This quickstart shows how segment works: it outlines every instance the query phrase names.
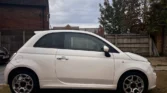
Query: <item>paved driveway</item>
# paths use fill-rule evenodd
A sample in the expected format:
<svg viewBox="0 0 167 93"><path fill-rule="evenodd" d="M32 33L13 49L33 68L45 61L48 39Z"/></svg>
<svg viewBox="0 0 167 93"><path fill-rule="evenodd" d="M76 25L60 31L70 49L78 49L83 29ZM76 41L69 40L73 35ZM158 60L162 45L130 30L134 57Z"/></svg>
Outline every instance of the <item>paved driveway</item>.
<svg viewBox="0 0 167 93"><path fill-rule="evenodd" d="M4 70L6 65L0 65L0 84L3 84L4 82Z"/></svg>

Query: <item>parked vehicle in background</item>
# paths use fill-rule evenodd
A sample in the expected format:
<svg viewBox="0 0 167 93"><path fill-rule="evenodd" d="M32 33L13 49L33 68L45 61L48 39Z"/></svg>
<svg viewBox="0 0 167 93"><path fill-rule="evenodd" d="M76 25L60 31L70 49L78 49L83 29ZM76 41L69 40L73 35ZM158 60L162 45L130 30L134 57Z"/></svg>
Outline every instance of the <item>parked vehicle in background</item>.
<svg viewBox="0 0 167 93"><path fill-rule="evenodd" d="M0 64L2 64L6 63L9 59L10 58L9 51L4 47L0 47Z"/></svg>
<svg viewBox="0 0 167 93"><path fill-rule="evenodd" d="M10 88L13 93L31 93L35 92L40 88L64 88L87 89L105 89L118 90L119 93L143 93L147 91L156 87L156 80L157 76L149 61L145 58L135 54L131 53L123 52L115 46L103 38L95 34L89 32L81 31L75 31L69 30L67 31L55 30L53 31L44 31L38 32L21 48L17 52L11 59L7 66L5 70L5 80L7 84L9 84Z"/></svg>

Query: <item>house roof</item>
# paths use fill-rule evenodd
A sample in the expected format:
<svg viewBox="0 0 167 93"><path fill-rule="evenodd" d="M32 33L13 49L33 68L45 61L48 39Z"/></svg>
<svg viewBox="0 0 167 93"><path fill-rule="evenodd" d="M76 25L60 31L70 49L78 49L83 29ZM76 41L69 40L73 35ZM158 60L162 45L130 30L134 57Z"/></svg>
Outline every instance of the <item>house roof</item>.
<svg viewBox="0 0 167 93"><path fill-rule="evenodd" d="M72 26L68 25L64 27L57 26L59 27L53 27L53 30L79 30L79 26Z"/></svg>
<svg viewBox="0 0 167 93"><path fill-rule="evenodd" d="M92 32L94 33L98 31L100 29L98 28L80 28L80 30Z"/></svg>

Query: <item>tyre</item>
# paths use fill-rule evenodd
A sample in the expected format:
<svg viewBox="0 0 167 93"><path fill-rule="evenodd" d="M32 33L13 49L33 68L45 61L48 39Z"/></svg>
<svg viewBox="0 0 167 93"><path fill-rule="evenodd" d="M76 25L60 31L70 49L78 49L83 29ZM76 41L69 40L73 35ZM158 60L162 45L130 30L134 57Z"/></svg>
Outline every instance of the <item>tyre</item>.
<svg viewBox="0 0 167 93"><path fill-rule="evenodd" d="M10 74L9 81L9 86L11 90L12 93L37 93L37 92L39 89L39 83L37 78L36 75L31 72L27 71L15 71L11 76Z"/></svg>
<svg viewBox="0 0 167 93"><path fill-rule="evenodd" d="M143 74L139 72L129 72L125 74L124 74L119 81L117 91L119 93L146 93L148 89L148 86L147 77Z"/></svg>

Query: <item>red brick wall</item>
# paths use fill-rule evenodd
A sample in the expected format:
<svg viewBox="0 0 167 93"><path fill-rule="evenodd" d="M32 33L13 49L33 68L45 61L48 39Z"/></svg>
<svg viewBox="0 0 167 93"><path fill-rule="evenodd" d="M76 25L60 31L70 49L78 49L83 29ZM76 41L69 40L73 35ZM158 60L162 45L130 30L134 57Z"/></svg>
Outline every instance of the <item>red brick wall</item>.
<svg viewBox="0 0 167 93"><path fill-rule="evenodd" d="M24 41L26 41L32 36L33 36L35 30L48 30L49 28L49 9L48 0L0 0L0 40L0 46L5 47L11 52L11 54L15 52L23 45Z"/></svg>
<svg viewBox="0 0 167 93"><path fill-rule="evenodd" d="M41 29L45 28L43 26L43 10L40 8L28 7L12 6L8 7L10 6L0 6L0 12L1 10L0 17L0 28L1 30L18 29L28 30L31 29Z"/></svg>
<svg viewBox="0 0 167 93"><path fill-rule="evenodd" d="M47 0L40 0L40 2L38 1L40 3L37 3L37 0L0 0L0 30L45 30L49 29L49 6Z"/></svg>
<svg viewBox="0 0 167 93"><path fill-rule="evenodd" d="M104 37L104 28L101 26L99 26L98 32L96 34L100 35L100 36Z"/></svg>

